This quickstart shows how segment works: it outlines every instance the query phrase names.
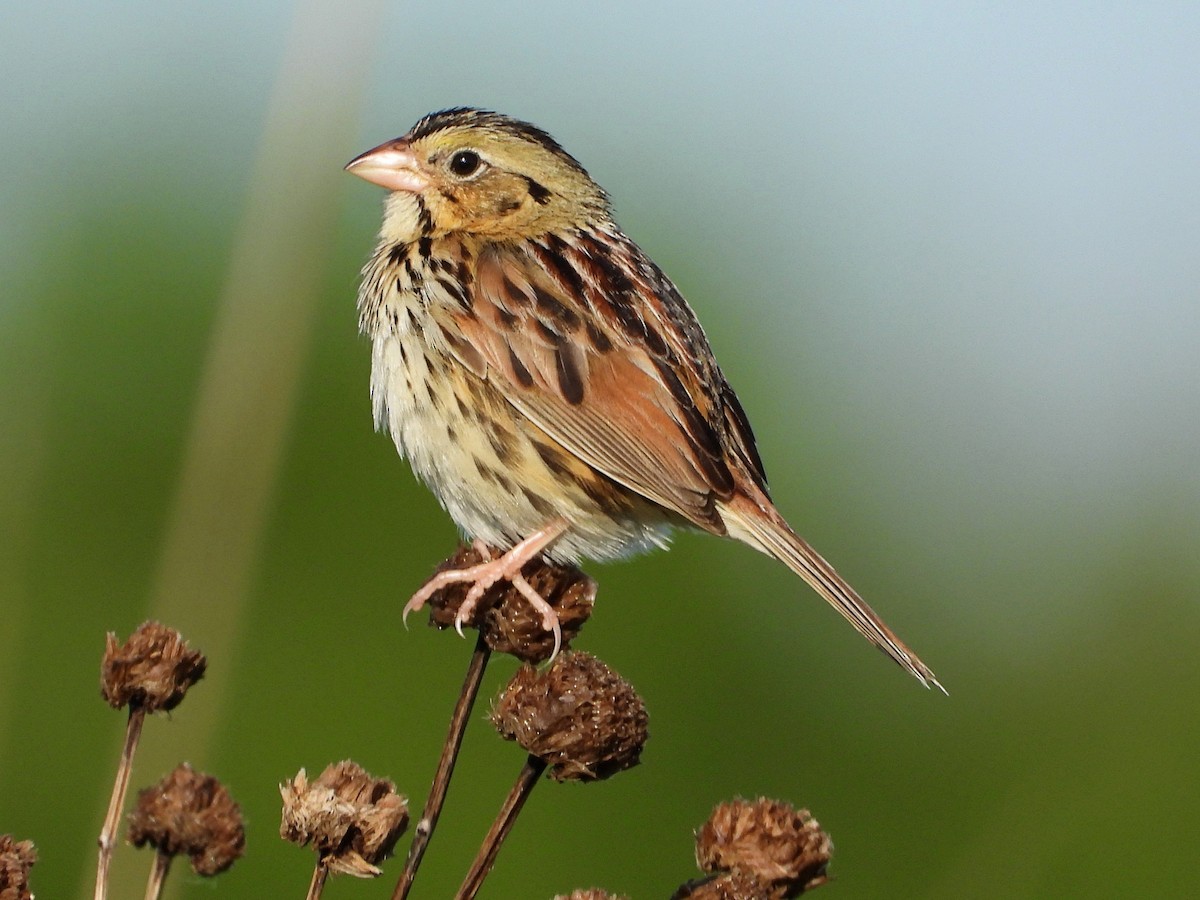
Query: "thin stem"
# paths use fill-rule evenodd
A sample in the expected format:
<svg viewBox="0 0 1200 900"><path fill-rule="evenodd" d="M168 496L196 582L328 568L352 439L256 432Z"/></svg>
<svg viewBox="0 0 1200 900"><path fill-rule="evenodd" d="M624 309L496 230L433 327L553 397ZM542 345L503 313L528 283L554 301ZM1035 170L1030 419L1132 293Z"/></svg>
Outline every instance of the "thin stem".
<svg viewBox="0 0 1200 900"><path fill-rule="evenodd" d="M159 900L173 857L160 851L155 854L154 864L150 874L145 896L145 900Z"/></svg>
<svg viewBox="0 0 1200 900"><path fill-rule="evenodd" d="M478 694L491 651L480 632L464 681L458 702L455 707L431 789L420 819L416 825L404 868L392 895L392 900L405 900L408 894L441 812L473 705Z"/></svg>
<svg viewBox="0 0 1200 900"><path fill-rule="evenodd" d="M109 806L98 841L99 852L94 900L106 900L108 893L108 875L121 815L129 784L133 757L137 747L145 717L145 709L138 705L131 705L124 744L119 762Z"/></svg>
<svg viewBox="0 0 1200 900"><path fill-rule="evenodd" d="M468 874L454 900L473 900L494 863L500 849L530 793L546 768L546 762L537 757L530 755L484 840Z"/></svg>
<svg viewBox="0 0 1200 900"><path fill-rule="evenodd" d="M321 855L316 863L306 898L306 900L318 900L322 895L329 871L325 858Z"/></svg>

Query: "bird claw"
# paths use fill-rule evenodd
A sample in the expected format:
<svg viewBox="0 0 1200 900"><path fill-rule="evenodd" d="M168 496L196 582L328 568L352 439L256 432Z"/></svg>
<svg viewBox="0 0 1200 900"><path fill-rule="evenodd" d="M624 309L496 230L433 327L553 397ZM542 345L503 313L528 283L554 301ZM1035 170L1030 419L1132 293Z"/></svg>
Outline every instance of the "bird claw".
<svg viewBox="0 0 1200 900"><path fill-rule="evenodd" d="M507 580L518 590L541 616L543 629L554 635L554 649L551 659L555 658L561 649L562 639L558 616L554 609L529 583L522 574L522 568L544 550L567 530L566 519L557 519L528 537L499 557L494 558L489 548L479 540L472 542L483 561L477 564L458 569L447 569L435 574L406 603L401 617L407 629L407 614L422 608L435 593L453 584L472 583L455 616L454 627L458 635L465 638L463 626L469 624L479 602L488 590L499 581Z"/></svg>

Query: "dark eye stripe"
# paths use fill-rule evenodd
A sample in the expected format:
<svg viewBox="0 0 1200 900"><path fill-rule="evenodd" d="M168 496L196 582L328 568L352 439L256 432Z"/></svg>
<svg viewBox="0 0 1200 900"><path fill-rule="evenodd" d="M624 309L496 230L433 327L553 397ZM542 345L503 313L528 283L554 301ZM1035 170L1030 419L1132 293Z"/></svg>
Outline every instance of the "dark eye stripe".
<svg viewBox="0 0 1200 900"><path fill-rule="evenodd" d="M540 205L544 205L548 203L552 192L543 185L532 178L528 176L523 176L527 183L530 194L536 203Z"/></svg>

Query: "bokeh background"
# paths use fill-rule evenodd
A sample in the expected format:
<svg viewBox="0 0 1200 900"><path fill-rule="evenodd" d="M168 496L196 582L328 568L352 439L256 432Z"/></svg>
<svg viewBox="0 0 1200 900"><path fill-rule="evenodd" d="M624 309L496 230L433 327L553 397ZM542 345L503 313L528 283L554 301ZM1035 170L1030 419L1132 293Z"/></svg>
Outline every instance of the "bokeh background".
<svg viewBox="0 0 1200 900"><path fill-rule="evenodd" d="M761 793L810 807L837 842L831 897L1183 896L1193 891L1200 820L1199 530L1200 524L1200 8L1193 4L411 3L48 3L6 8L0 46L0 828L39 844L33 885L43 897L89 896L98 830L124 723L96 692L103 636L159 616L210 655L210 675L173 716L149 722L133 784L150 784L182 758L224 779L248 815L248 855L213 887L178 869L174 896L302 897L311 856L278 840L278 781L350 756L422 803L471 643L399 622L401 603L456 542L452 525L370 422L367 347L356 333L356 272L372 245L382 196L340 166L432 109L467 103L501 109L549 128L613 194L620 220L689 296L756 427L777 503L935 668L951 696L926 692L870 648L785 569L735 544L685 534L670 553L601 568L598 612L580 642L634 682L650 707L652 735L642 766L603 785L538 787L484 891L486 896L536 899L594 884L639 897L664 897L693 874L692 833L718 800ZM414 897L450 897L523 757L483 722L483 702ZM115 896L138 896L149 859L126 849L117 856ZM380 883L332 883L330 897L386 897L399 862ZM492 696L513 669L497 659L484 692Z"/></svg>

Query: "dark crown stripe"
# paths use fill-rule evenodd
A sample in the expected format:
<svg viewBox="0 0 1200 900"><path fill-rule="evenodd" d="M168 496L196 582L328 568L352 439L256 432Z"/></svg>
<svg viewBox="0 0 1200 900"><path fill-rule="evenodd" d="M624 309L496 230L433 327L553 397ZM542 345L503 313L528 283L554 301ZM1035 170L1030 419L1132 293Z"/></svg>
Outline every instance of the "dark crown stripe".
<svg viewBox="0 0 1200 900"><path fill-rule="evenodd" d="M579 171L585 171L580 163L565 150L549 133L532 124L489 110L467 107L455 107L426 115L416 123L407 135L408 140L416 141L447 129L468 126L492 128L514 134L532 143L542 146Z"/></svg>

